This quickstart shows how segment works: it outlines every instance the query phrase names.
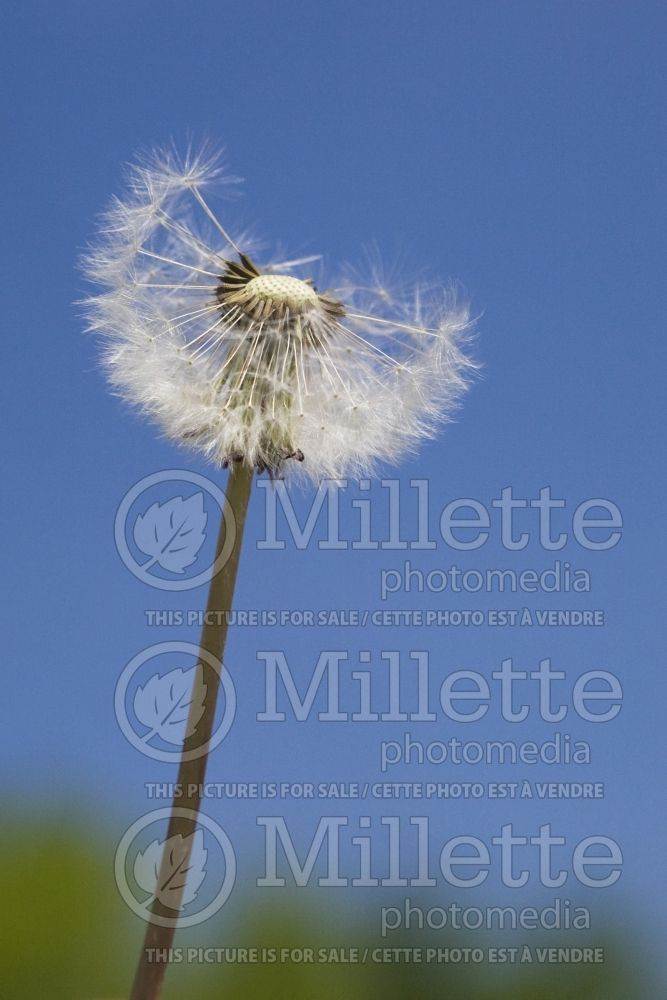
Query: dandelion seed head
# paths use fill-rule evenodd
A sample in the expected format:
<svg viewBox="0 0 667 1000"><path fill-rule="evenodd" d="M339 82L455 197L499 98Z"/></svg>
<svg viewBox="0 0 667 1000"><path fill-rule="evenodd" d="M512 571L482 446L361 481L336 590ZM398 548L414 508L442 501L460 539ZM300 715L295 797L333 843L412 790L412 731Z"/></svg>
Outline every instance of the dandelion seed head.
<svg viewBox="0 0 667 1000"><path fill-rule="evenodd" d="M282 306L294 313L302 313L316 306L318 301L317 294L308 282L290 275L279 275L263 274L250 280L247 287L247 295L251 298L256 296L263 301L269 300L275 303L277 307Z"/></svg>
<svg viewBox="0 0 667 1000"><path fill-rule="evenodd" d="M130 170L126 197L114 199L100 224L98 242L84 257L84 271L101 289L85 301L89 328L104 339L104 364L114 390L156 420L171 439L196 449L218 465L241 462L274 475L302 473L317 481L323 477L368 476L380 462L398 460L450 419L475 367L465 350L472 329L467 308L438 287L390 288L375 263L366 280L350 270L339 286L321 292L303 270L318 256L259 264L259 248L246 233L233 232L211 204L209 187L229 180L219 158L189 153L183 161L172 152L154 155Z"/></svg>

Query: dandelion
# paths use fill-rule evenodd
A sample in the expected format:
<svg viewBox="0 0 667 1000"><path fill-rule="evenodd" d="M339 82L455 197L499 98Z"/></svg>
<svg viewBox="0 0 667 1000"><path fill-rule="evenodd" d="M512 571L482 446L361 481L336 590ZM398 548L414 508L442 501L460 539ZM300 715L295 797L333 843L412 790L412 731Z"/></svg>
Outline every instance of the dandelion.
<svg viewBox="0 0 667 1000"><path fill-rule="evenodd" d="M105 216L100 243L86 258L85 271L104 291L86 300L91 329L105 337L105 364L113 387L157 421L171 439L197 449L220 466L238 463L275 475L307 474L311 478L371 475L379 462L400 460L449 418L466 385L472 366L463 350L470 327L467 309L451 303L448 292L421 287L399 294L372 280L358 286L346 276L339 286L321 292L303 269L314 260L259 263L248 237L232 237L210 206L208 189L230 180L216 161L199 156L180 163L171 155L163 154L131 169L128 198L115 201Z"/></svg>
<svg viewBox="0 0 667 1000"><path fill-rule="evenodd" d="M127 198L115 200L103 218L98 243L84 258L84 271L102 290L85 300L89 329L104 337L104 363L113 389L159 423L170 439L200 452L219 466L230 468L227 496L233 527L223 517L216 553L230 552L226 562L211 582L201 642L204 712L188 723L166 842L190 845L195 835L221 672L209 667L211 656L222 663L227 633L227 611L231 610L245 519L255 470L284 478L300 474L313 480L371 475L379 463L399 460L450 418L474 367L464 350L471 326L467 310L441 289L423 286L408 291L389 288L376 267L365 281L348 271L335 286L321 292L306 269L319 258L285 261L263 260L248 234L231 234L211 206L209 189L232 180L216 158L160 153L130 169ZM130 1000L157 1000L167 965L151 956L169 953L180 908L181 887L167 908L156 893ZM189 848L185 849L182 870L187 870ZM227 544L227 530L233 530L232 545Z"/></svg>

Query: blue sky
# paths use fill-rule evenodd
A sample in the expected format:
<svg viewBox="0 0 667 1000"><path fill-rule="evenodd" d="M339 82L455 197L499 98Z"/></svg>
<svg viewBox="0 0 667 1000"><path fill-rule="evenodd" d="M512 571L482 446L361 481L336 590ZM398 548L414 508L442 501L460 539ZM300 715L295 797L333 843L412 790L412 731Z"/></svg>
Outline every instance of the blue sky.
<svg viewBox="0 0 667 1000"><path fill-rule="evenodd" d="M278 731L253 720L262 703L256 649L284 648L304 672L322 649L429 651L435 673L467 668L489 674L508 655L532 669L547 655L573 679L589 668L613 671L625 686L623 712L601 732L573 723L595 749L587 777L607 783L603 802L460 805L446 828L487 835L512 818L531 827L549 820L573 839L603 831L623 845L626 871L603 905L620 909L627 900L648 925L665 910L656 872L662 869L664 808L655 779L664 741L664 678L661 605L665 481L661 413L665 347L662 255L665 225L660 168L664 163L664 6L650 2L396 2L178 3L31 3L14 4L0 47L6 81L3 87L4 289L7 419L3 532L7 568L4 701L13 707L4 726L13 754L4 757L3 776L13 793L48 813L63 800L97 818L112 841L146 808L144 781L171 781L173 768L144 758L124 741L113 715L113 689L124 664L151 642L198 639L196 627L147 628L145 609L203 607L204 588L181 595L150 590L127 571L113 545L114 514L127 489L144 476L167 467L195 471L224 486L224 475L177 451L108 394L75 302L86 290L75 261L94 232L95 216L121 184L121 165L147 146L207 137L222 146L245 185L231 211L292 252L319 252L331 263L362 260L365 246L376 244L385 260L410 276L426 273L462 283L480 320L477 354L484 368L455 425L390 476L429 479L434 519L451 498L472 497L487 505L510 483L516 496L535 498L545 485L567 502L563 526L582 499L608 497L623 511L623 540L610 552L587 553L571 541L561 554L544 552L533 537L524 553L504 553L495 534L478 552L456 553L465 568L548 567L556 556L591 571L592 594L506 599L502 606L604 608L607 622L601 629L337 629L237 630L228 655L239 696L239 716L211 771L241 781L273 774L301 780L370 780L377 774L378 733L367 727L284 724ZM238 594L239 607L379 607L380 572L403 564L401 552L259 551L265 495L255 492ZM390 607L495 607L502 603L491 594L452 599L427 594L398 598ZM239 837L257 838L252 804L231 816L215 801L210 812ZM442 546L404 556L424 571L452 564L452 553ZM295 829L311 821L322 804L287 804ZM481 741L508 732L491 712L473 736ZM544 726L525 724L523 738L537 738ZM402 770L400 779L426 780L427 773ZM382 493L373 492L382 524Z"/></svg>

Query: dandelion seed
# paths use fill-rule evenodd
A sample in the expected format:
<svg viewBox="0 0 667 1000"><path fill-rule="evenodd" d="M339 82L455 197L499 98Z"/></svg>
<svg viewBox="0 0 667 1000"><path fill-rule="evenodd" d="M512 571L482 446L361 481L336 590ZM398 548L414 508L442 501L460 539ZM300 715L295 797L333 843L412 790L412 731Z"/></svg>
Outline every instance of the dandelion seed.
<svg viewBox="0 0 667 1000"><path fill-rule="evenodd" d="M372 273L366 281L341 281L339 291L320 291L303 270L319 259L316 255L288 261L258 263L249 239L241 233L232 236L202 191L228 179L215 160L193 155L180 162L168 154L157 154L148 162L131 168L127 197L114 200L102 223L99 243L84 259L85 273L103 289L86 300L90 328L105 337L104 359L111 383L120 394L158 421L170 438L197 449L221 466L236 462L275 475L302 472L316 482L323 477L368 476L381 461L397 461L450 417L475 367L464 351L470 328L468 312L443 291L421 288L393 293Z"/></svg>

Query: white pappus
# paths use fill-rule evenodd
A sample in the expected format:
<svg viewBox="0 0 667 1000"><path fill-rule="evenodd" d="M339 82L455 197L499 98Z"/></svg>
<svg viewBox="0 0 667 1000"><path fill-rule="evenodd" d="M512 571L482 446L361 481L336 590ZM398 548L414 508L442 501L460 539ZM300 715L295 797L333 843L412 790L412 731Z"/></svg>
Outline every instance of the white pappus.
<svg viewBox="0 0 667 1000"><path fill-rule="evenodd" d="M259 263L247 237L231 235L211 206L209 189L231 180L217 158L190 154L182 160L163 151L130 168L126 196L115 199L101 221L97 243L84 255L83 270L101 291L84 300L89 329L104 337L104 362L111 383L118 393L156 420L171 439L197 449L220 466L239 461L275 476L302 472L312 479L368 476L380 462L399 460L450 418L475 366L465 352L471 328L468 311L446 289L420 286L398 294L371 279L358 285L348 279L321 292L303 270L314 258L282 263Z"/></svg>

